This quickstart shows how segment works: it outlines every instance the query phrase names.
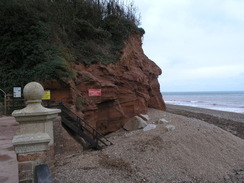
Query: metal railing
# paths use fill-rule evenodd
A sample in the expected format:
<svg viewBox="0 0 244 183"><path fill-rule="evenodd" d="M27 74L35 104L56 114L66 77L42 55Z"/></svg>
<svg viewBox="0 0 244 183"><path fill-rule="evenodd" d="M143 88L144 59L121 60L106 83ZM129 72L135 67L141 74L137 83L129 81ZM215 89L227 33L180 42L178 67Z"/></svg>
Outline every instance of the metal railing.
<svg viewBox="0 0 244 183"><path fill-rule="evenodd" d="M98 144L99 142L105 145L106 146L112 145L112 142L108 140L105 136L100 133L94 128L86 121L78 116L64 105L65 104L61 103L59 104L61 111L61 116L62 122L71 123L69 126L72 125L76 126L78 128L83 131L84 134L82 134L82 136L85 140L89 142L89 143L96 144L97 148L100 149L100 147ZM90 138L89 140L89 137L92 137L93 142L92 143ZM81 133L82 133L82 132L78 132Z"/></svg>

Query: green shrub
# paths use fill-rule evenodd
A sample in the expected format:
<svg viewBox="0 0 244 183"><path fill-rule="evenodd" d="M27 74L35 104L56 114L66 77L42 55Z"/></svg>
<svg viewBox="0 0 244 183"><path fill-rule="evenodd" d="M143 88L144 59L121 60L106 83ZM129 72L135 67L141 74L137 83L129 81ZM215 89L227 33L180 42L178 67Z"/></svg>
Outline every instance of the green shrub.
<svg viewBox="0 0 244 183"><path fill-rule="evenodd" d="M87 106L87 103L83 97L79 96L76 98L75 107L76 105L76 109L81 109L83 105L84 106Z"/></svg>
<svg viewBox="0 0 244 183"><path fill-rule="evenodd" d="M98 63L107 64L116 62L120 56L125 41L130 34L140 34L141 36L145 33L143 29L136 27L139 21L136 17L136 13L132 3L128 6L122 3L118 0L51 0L53 1L43 0L34 1L26 0L1 0L0 5L0 77L1 77L0 84L4 90L11 91L13 86L22 86L31 81L40 81L54 78L64 80L76 78L72 71L70 62L78 62L87 65Z"/></svg>

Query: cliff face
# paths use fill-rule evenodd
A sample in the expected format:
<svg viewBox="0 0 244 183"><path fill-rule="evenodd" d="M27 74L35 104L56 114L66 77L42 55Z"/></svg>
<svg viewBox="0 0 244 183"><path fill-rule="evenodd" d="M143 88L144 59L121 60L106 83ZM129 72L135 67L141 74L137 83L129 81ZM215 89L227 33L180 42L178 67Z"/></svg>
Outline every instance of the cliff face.
<svg viewBox="0 0 244 183"><path fill-rule="evenodd" d="M142 48L142 44L140 36L132 35L126 43L126 45L122 51L122 56L118 62L106 66L101 64L94 64L87 67L77 63L72 65L73 70L77 73L77 79L66 84L55 81L49 81L44 83L44 87L51 89L51 98L56 102L61 101L67 104L77 113L83 117L93 126L103 133L111 132L119 129L132 117L141 113L146 113L148 108L148 107L165 110L165 105L161 95L157 78L161 73L161 69L153 62L144 55ZM102 93L102 96L88 97L88 91L89 89L101 89Z"/></svg>

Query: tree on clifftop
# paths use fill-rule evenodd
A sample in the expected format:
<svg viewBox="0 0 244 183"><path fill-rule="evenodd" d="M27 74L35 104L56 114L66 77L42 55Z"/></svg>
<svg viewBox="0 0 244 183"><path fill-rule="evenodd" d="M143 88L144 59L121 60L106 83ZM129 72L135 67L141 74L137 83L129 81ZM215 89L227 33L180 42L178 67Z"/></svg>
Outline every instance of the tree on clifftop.
<svg viewBox="0 0 244 183"><path fill-rule="evenodd" d="M2 0L0 3L0 51L0 86L10 93L12 86L22 86L31 81L40 81L54 78L64 80L76 78L70 67L70 62L78 62L86 65L98 63L109 64L117 61L121 54L120 50L124 47L124 42L130 34L144 34L144 30L138 27L139 23L139 19L136 14L136 10L133 3L126 4L122 1L114 0L41 0L37 1L33 0Z"/></svg>

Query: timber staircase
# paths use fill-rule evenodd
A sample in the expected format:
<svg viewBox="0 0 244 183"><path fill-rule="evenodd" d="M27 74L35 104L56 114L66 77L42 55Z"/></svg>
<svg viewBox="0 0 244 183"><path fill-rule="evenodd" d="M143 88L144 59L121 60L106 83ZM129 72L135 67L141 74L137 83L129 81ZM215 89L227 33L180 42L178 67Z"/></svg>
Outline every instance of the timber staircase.
<svg viewBox="0 0 244 183"><path fill-rule="evenodd" d="M83 119L78 116L69 109L62 103L60 103L59 106L61 110L61 121L63 125L73 132L81 137L87 142L89 143L92 148L98 150L102 149L102 146L107 146L112 145L112 142L111 142L104 136L100 133L94 128L90 125Z"/></svg>

